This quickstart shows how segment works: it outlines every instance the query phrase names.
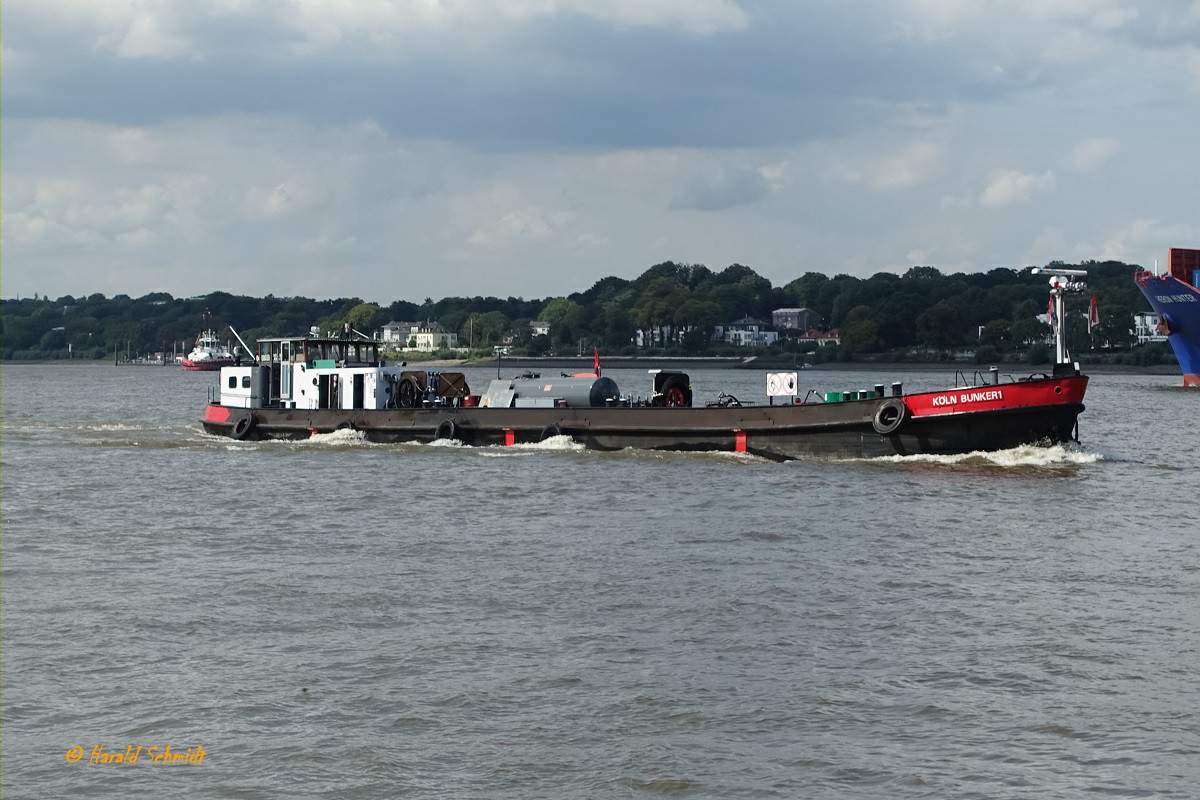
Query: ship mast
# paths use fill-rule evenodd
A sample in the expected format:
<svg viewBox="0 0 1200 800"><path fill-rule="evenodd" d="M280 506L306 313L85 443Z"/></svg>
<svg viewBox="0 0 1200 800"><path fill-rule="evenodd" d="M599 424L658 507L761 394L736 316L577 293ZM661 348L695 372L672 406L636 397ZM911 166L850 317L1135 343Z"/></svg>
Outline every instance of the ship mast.
<svg viewBox="0 0 1200 800"><path fill-rule="evenodd" d="M1087 271L1083 270L1049 267L1043 268L1035 267L1030 269L1032 274L1049 275L1050 295L1053 308L1053 319L1048 320L1053 328L1056 344L1055 372L1057 375L1063 365L1072 365L1075 371L1078 372L1078 364L1073 364L1066 340L1065 297L1066 292L1083 292L1086 288L1086 284L1081 279L1086 277Z"/></svg>

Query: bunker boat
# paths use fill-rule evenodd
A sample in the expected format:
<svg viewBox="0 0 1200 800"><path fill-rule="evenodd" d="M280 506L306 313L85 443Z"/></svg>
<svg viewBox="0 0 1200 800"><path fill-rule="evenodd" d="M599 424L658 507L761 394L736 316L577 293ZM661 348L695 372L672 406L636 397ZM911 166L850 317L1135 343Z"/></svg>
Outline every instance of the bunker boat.
<svg viewBox="0 0 1200 800"><path fill-rule="evenodd" d="M258 339L254 364L223 367L200 423L208 433L240 439L298 439L349 428L376 442L429 442L443 438L473 445L513 445L564 436L595 450L637 449L744 452L778 460L806 457L865 457L993 451L1031 444L1054 445L1075 439L1088 379L1071 360L1059 325L1057 359L1051 373L1003 379L994 367L967 380L961 373L953 389L907 394L899 382L850 393L797 394L797 373L767 373L767 402L751 404L726 395L695 406L688 374L677 370L651 370L645 396L624 393L612 378L602 375L598 355L592 372L546 378L531 374L509 379L497 377L480 394L473 393L463 373L392 365L380 358L380 343L347 328L340 334ZM1065 292L1082 290L1081 271L1058 270L1051 278L1051 297L1061 321Z"/></svg>

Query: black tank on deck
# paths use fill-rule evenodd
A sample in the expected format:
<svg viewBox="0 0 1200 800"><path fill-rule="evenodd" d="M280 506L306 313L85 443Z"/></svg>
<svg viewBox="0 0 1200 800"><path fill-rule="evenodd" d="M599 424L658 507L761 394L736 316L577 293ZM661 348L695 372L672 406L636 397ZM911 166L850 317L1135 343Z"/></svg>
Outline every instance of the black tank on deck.
<svg viewBox="0 0 1200 800"><path fill-rule="evenodd" d="M620 396L618 385L609 377L573 376L572 377L522 378L507 380L500 379L492 381L480 405L491 407L603 407L615 404Z"/></svg>

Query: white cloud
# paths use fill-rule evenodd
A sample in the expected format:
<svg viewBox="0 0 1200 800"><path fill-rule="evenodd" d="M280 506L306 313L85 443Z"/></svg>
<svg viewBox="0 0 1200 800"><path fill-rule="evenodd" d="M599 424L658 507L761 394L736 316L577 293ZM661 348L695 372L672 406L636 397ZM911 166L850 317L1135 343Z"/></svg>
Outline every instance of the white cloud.
<svg viewBox="0 0 1200 800"><path fill-rule="evenodd" d="M184 15L179 13L188 7L169 0L38 0L30 10L41 20L59 28L59 35L70 35L75 31L85 37L86 46L94 50L111 52L123 58L159 58L194 57L197 53L196 47L180 29L184 26Z"/></svg>
<svg viewBox="0 0 1200 800"><path fill-rule="evenodd" d="M930 178L942 165L944 150L942 145L931 142L916 142L905 145L893 155L882 157L871 157L859 152L857 147L831 157L824 168L826 176L833 180L851 184L865 184L878 191L887 192L909 188Z"/></svg>
<svg viewBox="0 0 1200 800"><path fill-rule="evenodd" d="M1165 260L1167 247L1193 245L1200 242L1200 225L1193 222L1181 223L1168 223L1155 219L1136 219L1111 235L1096 248L1090 248L1099 252L1096 258L1103 260L1118 260L1150 266L1156 258Z"/></svg>
<svg viewBox="0 0 1200 800"><path fill-rule="evenodd" d="M791 183L790 169L791 165L788 160L763 165L758 168L758 172L769 188L771 192L777 193L788 187Z"/></svg>
<svg viewBox="0 0 1200 800"><path fill-rule="evenodd" d="M502 245L514 239L546 239L552 234L553 227L540 210L533 208L507 210L496 219L490 221L472 233L468 238L469 243L476 246L493 246Z"/></svg>
<svg viewBox="0 0 1200 800"><path fill-rule="evenodd" d="M1040 175L1025 174L1018 171L1007 171L994 178L980 196L979 205L990 208L996 208L1030 200L1037 193L1052 190L1056 184L1053 173L1048 171Z"/></svg>
<svg viewBox="0 0 1200 800"><path fill-rule="evenodd" d="M132 165L151 163L161 158L164 153L159 143L153 135L144 128L126 127L113 130L106 135L108 149L114 159L123 164Z"/></svg>
<svg viewBox="0 0 1200 800"><path fill-rule="evenodd" d="M9 293L163 290L189 294L217 288L247 293L302 291L334 297L348 285L380 299L494 292L540 296L577 291L608 274L632 277L657 260L747 264L781 283L808 269L870 273L918 260L944 268L987 269L995 257L1032 249L1042 261L1161 251L1200 239L1192 224L1200 188L1177 177L1195 159L1189 131L1200 127L1200 3L1124 0L895 0L882 15L837 2L798 4L697 0L294 0L36 0L6 7L6 60L4 241ZM1053 229L1029 230L1041 218L1053 219Z"/></svg>
<svg viewBox="0 0 1200 800"><path fill-rule="evenodd" d="M121 246L132 250L145 249L159 242L163 236L159 230L153 230L143 227L139 227L128 231L123 232L116 237L116 243Z"/></svg>
<svg viewBox="0 0 1200 800"><path fill-rule="evenodd" d="M606 246L610 243L608 238L592 233L583 233L576 237L575 242L579 248L597 248Z"/></svg>
<svg viewBox="0 0 1200 800"><path fill-rule="evenodd" d="M1070 246L1065 232L1060 227L1048 227L1035 237L1031 245L1022 258L1023 266L1043 265L1055 260L1071 261L1071 257L1066 255Z"/></svg>
<svg viewBox="0 0 1200 800"><path fill-rule="evenodd" d="M746 29L749 21L747 15L738 4L729 0L607 0L601 3L590 0L568 0L562 4L563 8L608 22L630 27L651 27L670 28L677 27L691 34L706 35L722 31L734 31Z"/></svg>
<svg viewBox="0 0 1200 800"><path fill-rule="evenodd" d="M310 206L310 191L304 184L304 178L281 182L272 186L252 186L244 192L242 210L246 218L257 219L279 217L296 212Z"/></svg>
<svg viewBox="0 0 1200 800"><path fill-rule="evenodd" d="M1148 234L1158 225L1156 220L1142 219L1144 220L1135 220L1123 230L1119 231L1102 244L1099 253L1099 258L1107 260L1125 260L1143 243L1149 238Z"/></svg>
<svg viewBox="0 0 1200 800"><path fill-rule="evenodd" d="M725 30L742 30L748 25L748 17L736 2L729 0L608 0L598 3L591 0L413 0L341 0L332 4L324 0L298 0L293 9L295 24L309 36L311 42L330 44L348 36L365 34L379 41L414 30L436 30L472 28L486 30L500 24L510 24L577 14L620 27L677 29L690 34L706 35Z"/></svg>
<svg viewBox="0 0 1200 800"><path fill-rule="evenodd" d="M669 208L679 210L719 211L761 200L776 190L778 182L773 184L764 173L762 168L755 168L740 164L725 164L718 163L705 165L706 169L699 170L685 180L685 184L670 203Z"/></svg>
<svg viewBox="0 0 1200 800"><path fill-rule="evenodd" d="M305 239L302 244L302 248L307 251L318 252L323 256L331 252L340 253L349 253L360 249L361 243L357 237L348 236L336 241L324 236L318 236Z"/></svg>
<svg viewBox="0 0 1200 800"><path fill-rule="evenodd" d="M956 208L963 209L969 208L974 205L974 196L970 194L964 195L943 195L938 203L941 209L952 209Z"/></svg>
<svg viewBox="0 0 1200 800"><path fill-rule="evenodd" d="M1100 9L1090 18L1090 24L1099 30L1106 31L1116 30L1125 26L1138 18L1138 9L1131 7L1124 7L1113 6Z"/></svg>
<svg viewBox="0 0 1200 800"><path fill-rule="evenodd" d="M130 18L127 25L101 34L97 40L97 47L114 49L121 57L132 58L163 58L198 55L185 37L177 35L171 31L172 20L164 18L156 13L141 13Z"/></svg>
<svg viewBox="0 0 1200 800"><path fill-rule="evenodd" d="M108 210L107 219L99 220L104 227L144 230L149 225L161 230L165 227L166 219L175 204L170 192L166 187L156 184L147 184L134 189L123 189L117 192L112 203L107 205Z"/></svg>
<svg viewBox="0 0 1200 800"><path fill-rule="evenodd" d="M80 196L83 190L83 184L78 180L63 178L44 178L36 180L36 188L33 198L33 203L42 210L48 212L61 211L64 206Z"/></svg>
<svg viewBox="0 0 1200 800"><path fill-rule="evenodd" d="M1080 172L1091 172L1108 161L1119 149L1118 143L1110 138L1094 138L1080 141L1068 154L1064 163L1070 168Z"/></svg>
<svg viewBox="0 0 1200 800"><path fill-rule="evenodd" d="M5 213L4 226L4 234L8 247L35 247L69 242L72 238L70 231L47 217L23 211ZM11 265L8 271L9 282L13 278Z"/></svg>
<svg viewBox="0 0 1200 800"><path fill-rule="evenodd" d="M1177 61L1192 77L1191 89L1195 92L1200 92L1200 48L1194 47L1183 47L1175 50L1168 54L1168 58Z"/></svg>
<svg viewBox="0 0 1200 800"><path fill-rule="evenodd" d="M939 166L942 148L934 143L919 142L910 145L894 156L875 163L871 170L869 181L875 188L882 190L894 190L906 188L924 180Z"/></svg>
<svg viewBox="0 0 1200 800"><path fill-rule="evenodd" d="M646 28L678 31L690 35L706 36L725 31L742 31L750 24L748 14L734 0L609 0L599 3L588 0L336 0L295 0L285 3L255 3L242 0L85 0L39 0L24 11L45 24L60 24L59 36L81 35L88 47L127 59L207 58L226 52L229 44L220 40L220 32L234 26L291 34L277 38L294 54L314 54L344 45L356 48L361 56L363 46L386 48L419 46L452 34L454 43L468 50L510 29L533 21L582 17L623 29Z"/></svg>
<svg viewBox="0 0 1200 800"><path fill-rule="evenodd" d="M447 198L457 211L446 221L451 230L459 228L467 232L461 238L478 251L490 248L503 248L547 241L563 232L572 216L568 211L550 210L529 199L531 195L542 194L536 187L513 176L496 181L486 192L472 192L461 196Z"/></svg>

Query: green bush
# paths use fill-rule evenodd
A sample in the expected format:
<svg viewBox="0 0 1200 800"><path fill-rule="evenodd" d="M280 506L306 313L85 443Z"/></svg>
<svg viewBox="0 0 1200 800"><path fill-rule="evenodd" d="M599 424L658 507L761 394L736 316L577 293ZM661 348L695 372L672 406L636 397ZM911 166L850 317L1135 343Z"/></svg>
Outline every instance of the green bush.
<svg viewBox="0 0 1200 800"><path fill-rule="evenodd" d="M983 345L976 349L974 360L974 364L994 364L1000 362L1002 359L1001 355L996 348L990 345Z"/></svg>
<svg viewBox="0 0 1200 800"><path fill-rule="evenodd" d="M1028 348L1025 354L1025 360L1028 365L1041 365L1053 363L1054 358L1053 354L1049 346L1041 343L1035 343Z"/></svg>

